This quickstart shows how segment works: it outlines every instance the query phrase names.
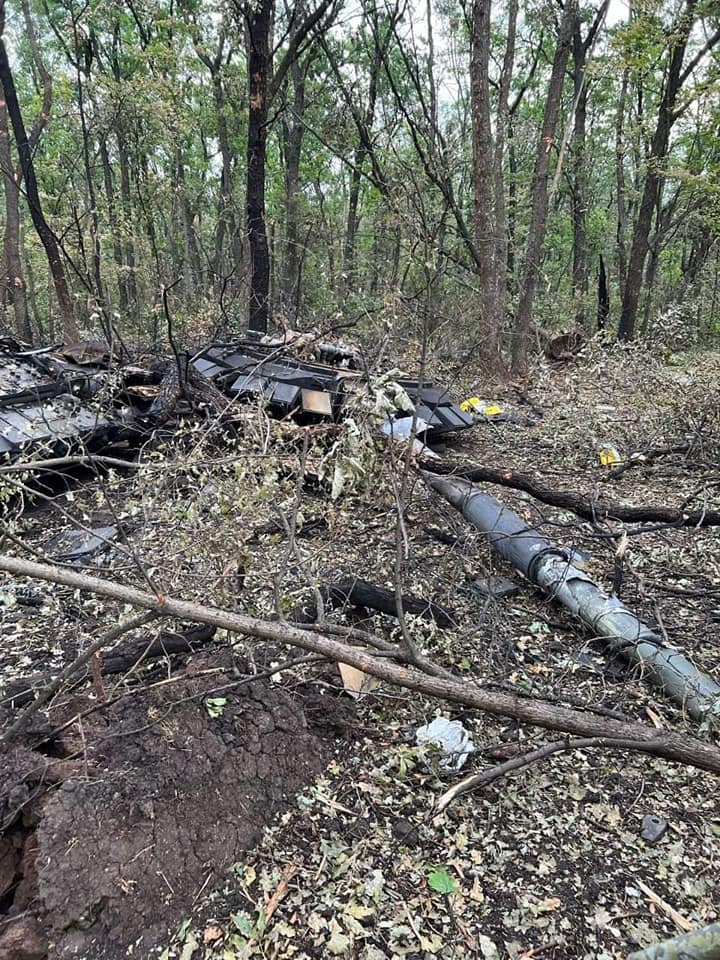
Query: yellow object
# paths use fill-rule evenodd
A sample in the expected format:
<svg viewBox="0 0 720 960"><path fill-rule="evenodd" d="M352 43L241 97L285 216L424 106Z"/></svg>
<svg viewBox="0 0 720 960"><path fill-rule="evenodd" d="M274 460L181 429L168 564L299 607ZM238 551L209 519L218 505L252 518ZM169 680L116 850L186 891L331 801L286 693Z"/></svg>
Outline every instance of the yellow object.
<svg viewBox="0 0 720 960"><path fill-rule="evenodd" d="M612 467L616 466L622 462L622 456L616 447L609 446L599 449L598 454L600 463L604 466Z"/></svg>
<svg viewBox="0 0 720 960"><path fill-rule="evenodd" d="M497 404L484 405L481 399L477 397L471 397L459 403L460 409L467 413L480 413L486 416L491 417L503 413L503 409Z"/></svg>

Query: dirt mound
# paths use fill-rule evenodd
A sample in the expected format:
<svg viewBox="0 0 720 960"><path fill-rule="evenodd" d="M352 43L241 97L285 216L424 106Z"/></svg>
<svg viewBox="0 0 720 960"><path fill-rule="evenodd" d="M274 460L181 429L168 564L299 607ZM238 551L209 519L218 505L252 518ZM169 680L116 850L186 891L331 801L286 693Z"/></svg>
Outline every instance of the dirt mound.
<svg viewBox="0 0 720 960"><path fill-rule="evenodd" d="M189 677L123 700L73 726L42 748L46 754L20 747L0 758L0 816L4 830L0 837L0 960L38 960L43 957L94 960L146 955L167 936L168 925L179 923L200 892L222 878L232 864L257 843L263 828L322 767L327 749L308 727L301 705L281 689L257 682L212 695L211 690L231 678L216 674L193 679Z"/></svg>

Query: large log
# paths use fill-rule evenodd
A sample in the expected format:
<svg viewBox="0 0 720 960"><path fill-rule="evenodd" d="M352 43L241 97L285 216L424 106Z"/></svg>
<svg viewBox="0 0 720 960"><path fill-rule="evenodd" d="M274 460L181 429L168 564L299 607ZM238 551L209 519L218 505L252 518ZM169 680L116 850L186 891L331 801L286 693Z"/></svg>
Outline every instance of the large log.
<svg viewBox="0 0 720 960"><path fill-rule="evenodd" d="M474 465L470 466L446 462L428 461L422 464L423 468L430 473L464 479L474 483L480 482L496 484L525 492L545 504L570 510L583 519L594 522L612 518L627 523L660 523L680 527L697 527L720 526L720 511L702 510L687 511L680 507L648 506L628 506L608 501L600 502L573 492L552 490L534 478L510 468L496 468Z"/></svg>

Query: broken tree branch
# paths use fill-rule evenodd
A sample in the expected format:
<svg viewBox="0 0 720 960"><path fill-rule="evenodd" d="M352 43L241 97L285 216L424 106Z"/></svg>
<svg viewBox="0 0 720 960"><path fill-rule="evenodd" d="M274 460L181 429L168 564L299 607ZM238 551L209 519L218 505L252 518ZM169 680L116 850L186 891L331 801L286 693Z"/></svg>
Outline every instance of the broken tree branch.
<svg viewBox="0 0 720 960"><path fill-rule="evenodd" d="M462 795L480 790L508 774L542 760L558 752L596 748L613 749L635 749L628 740L617 740L601 737L572 739L567 738L546 743L534 750L519 754L504 762L491 767L479 773L471 775L456 783L438 798L435 805L436 812L441 812Z"/></svg>
<svg viewBox="0 0 720 960"><path fill-rule="evenodd" d="M533 725L581 737L604 737L626 741L629 749L720 774L720 748L697 738L668 730L659 730L641 723L614 720L503 691L489 690L475 684L424 674L412 666L401 666L320 634L293 627L281 621L267 621L201 604L152 594L133 587L83 575L73 571L0 553L0 569L16 576L28 577L64 585L146 609L156 615L212 625L242 635L294 646L323 656L332 661L346 663L382 680L419 693L461 704L486 713L514 718Z"/></svg>
<svg viewBox="0 0 720 960"><path fill-rule="evenodd" d="M149 643L145 640L132 644L115 647L106 658L102 658L98 664L101 676L111 676L125 673L158 658L181 654L193 653L213 639L216 628L208 626L196 626L181 634L170 632L162 632ZM39 673L9 682L3 694L2 705L17 709L35 699L38 691L43 689L53 680L45 673ZM93 664L97 655L93 654Z"/></svg>
<svg viewBox="0 0 720 960"><path fill-rule="evenodd" d="M536 499L548 505L570 510L583 519L596 523L605 519L613 519L628 523L656 522L679 527L697 527L720 526L720 511L704 510L686 511L679 508L655 506L626 506L612 502L601 503L573 492L558 491L548 488L532 477L512 469L495 468L480 466L465 466L447 462L427 461L422 464L424 470L440 475L465 479L474 483L481 482L490 483L526 492Z"/></svg>
<svg viewBox="0 0 720 960"><path fill-rule="evenodd" d="M367 608L378 611L393 617L397 616L396 592L359 578L351 577L321 589L323 599L328 605L336 607L353 606ZM456 619L453 612L431 601L410 595L403 594L402 599L403 610L408 614L427 620L434 620L440 627L451 627L456 625ZM302 613L312 621L317 619L318 611L309 604L303 607ZM294 615L293 619L298 621L299 617Z"/></svg>
<svg viewBox="0 0 720 960"><path fill-rule="evenodd" d="M607 482L617 479L630 469L636 466L646 465L664 456L679 454L687 454L691 448L688 442L678 445L661 448L652 448L639 453L633 453L624 461L601 477L601 482Z"/></svg>
<svg viewBox="0 0 720 960"><path fill-rule="evenodd" d="M90 661L95 653L112 643L121 636L126 633L150 622L161 614L155 611L151 611L138 615L115 626L98 638L92 643L54 678L36 697L0 737L0 745L10 742L36 712L52 698L66 680L73 676Z"/></svg>

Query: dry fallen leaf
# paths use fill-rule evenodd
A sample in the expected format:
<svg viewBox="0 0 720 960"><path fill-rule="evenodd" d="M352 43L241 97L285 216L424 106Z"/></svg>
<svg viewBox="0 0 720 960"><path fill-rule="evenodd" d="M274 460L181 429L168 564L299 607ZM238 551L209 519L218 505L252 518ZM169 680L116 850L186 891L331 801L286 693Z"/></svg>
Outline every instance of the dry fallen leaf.
<svg viewBox="0 0 720 960"><path fill-rule="evenodd" d="M222 938L223 932L221 928L213 925L206 927L203 933L203 944L208 945Z"/></svg>

